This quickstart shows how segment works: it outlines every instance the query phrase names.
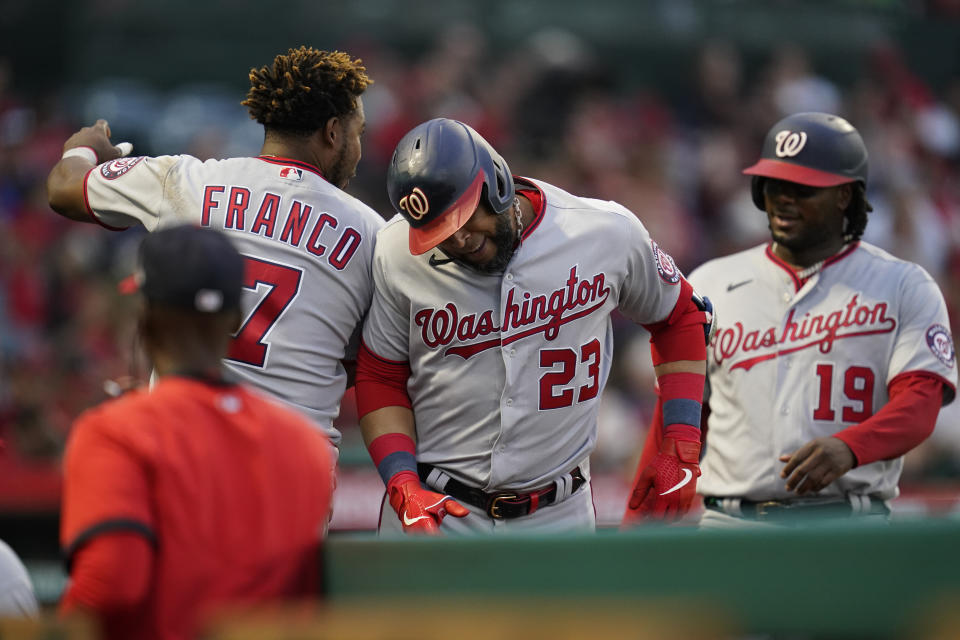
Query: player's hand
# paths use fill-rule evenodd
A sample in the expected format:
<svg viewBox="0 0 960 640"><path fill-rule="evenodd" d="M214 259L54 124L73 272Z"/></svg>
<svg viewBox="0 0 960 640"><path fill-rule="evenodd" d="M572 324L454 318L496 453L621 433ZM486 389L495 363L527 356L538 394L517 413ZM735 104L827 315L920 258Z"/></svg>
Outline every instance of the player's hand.
<svg viewBox="0 0 960 640"><path fill-rule="evenodd" d="M111 133L107 120L99 119L94 125L82 128L71 136L64 144L63 150L79 147L90 147L95 151L101 163L127 155L133 147L127 143L120 143L116 146L110 141Z"/></svg>
<svg viewBox="0 0 960 640"><path fill-rule="evenodd" d="M645 519L653 519L669 521L678 519L687 513L696 494L696 480L701 474L698 464L701 445L699 441L665 436L659 452L652 461L637 477L628 504L625 523Z"/></svg>
<svg viewBox="0 0 960 640"><path fill-rule="evenodd" d="M457 517L463 517L469 514L469 510L448 496L431 491L422 487L416 474L407 471L398 473L391 478L387 487L390 503L401 521L404 532L414 534L440 535L439 525L447 514Z"/></svg>
<svg viewBox="0 0 960 640"><path fill-rule="evenodd" d="M856 463L856 458L846 443L838 438L830 436L817 438L808 442L792 453L779 456L779 460L787 463L779 475L786 480L786 490L794 491L799 495L820 491L849 471Z"/></svg>

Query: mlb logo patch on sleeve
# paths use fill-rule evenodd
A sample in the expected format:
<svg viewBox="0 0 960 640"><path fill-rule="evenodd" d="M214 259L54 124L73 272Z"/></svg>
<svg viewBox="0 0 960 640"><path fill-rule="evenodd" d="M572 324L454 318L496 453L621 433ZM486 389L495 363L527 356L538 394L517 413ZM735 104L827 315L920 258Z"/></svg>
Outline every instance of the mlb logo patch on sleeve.
<svg viewBox="0 0 960 640"><path fill-rule="evenodd" d="M298 181L302 180L302 170L298 168L286 166L280 168L279 173L279 177L291 180Z"/></svg>

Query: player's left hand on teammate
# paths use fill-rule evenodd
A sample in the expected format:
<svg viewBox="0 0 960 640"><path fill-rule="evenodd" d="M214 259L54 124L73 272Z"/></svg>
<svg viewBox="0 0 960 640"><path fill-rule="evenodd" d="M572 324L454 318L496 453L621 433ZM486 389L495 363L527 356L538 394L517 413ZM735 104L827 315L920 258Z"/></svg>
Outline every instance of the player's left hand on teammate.
<svg viewBox="0 0 960 640"><path fill-rule="evenodd" d="M701 445L699 440L688 439L681 437L671 437L669 427L663 439L660 450L649 465L638 475L631 493L625 518L625 523L642 519L653 519L667 521L679 519L688 512L696 493L696 480L701 474L698 463Z"/></svg>
<svg viewBox="0 0 960 640"><path fill-rule="evenodd" d="M416 534L440 535L439 526L445 516L465 517L470 511L449 496L434 492L424 488L415 474L411 472L401 472L392 477L387 488L390 503L401 521L405 533Z"/></svg>
<svg viewBox="0 0 960 640"><path fill-rule="evenodd" d="M839 478L856 465L856 458L846 443L839 439L831 436L817 438L808 442L792 453L779 456L779 461L787 463L779 475L786 480L786 490L794 491L799 495L820 491Z"/></svg>

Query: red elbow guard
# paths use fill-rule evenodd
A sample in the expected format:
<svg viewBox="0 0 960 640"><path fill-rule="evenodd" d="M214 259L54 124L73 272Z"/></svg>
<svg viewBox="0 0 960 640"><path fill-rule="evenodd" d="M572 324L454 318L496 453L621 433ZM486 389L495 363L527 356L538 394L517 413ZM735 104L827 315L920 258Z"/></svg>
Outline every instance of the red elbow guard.
<svg viewBox="0 0 960 640"><path fill-rule="evenodd" d="M389 361L376 355L361 342L357 359L357 368L355 385L359 418L377 409L389 406L413 407L407 392L407 381L410 375L409 363Z"/></svg>
<svg viewBox="0 0 960 640"><path fill-rule="evenodd" d="M704 338L712 324L712 305L707 301L696 296L690 284L684 278L681 282L680 296L673 311L665 321L645 326L651 333L651 349L654 366L673 361L684 360L706 360L706 342Z"/></svg>

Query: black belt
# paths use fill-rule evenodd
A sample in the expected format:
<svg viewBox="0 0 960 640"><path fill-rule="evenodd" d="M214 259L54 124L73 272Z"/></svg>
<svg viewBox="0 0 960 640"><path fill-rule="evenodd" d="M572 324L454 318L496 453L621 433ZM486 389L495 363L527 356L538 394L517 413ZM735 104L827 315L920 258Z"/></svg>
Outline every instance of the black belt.
<svg viewBox="0 0 960 640"><path fill-rule="evenodd" d="M794 519L805 517L845 517L865 515L890 515L890 510L882 499L871 499L869 508L865 511L855 511L850 502L843 499L825 502L797 500L793 501L780 500L758 501L739 500L740 513L731 513L723 508L722 503L725 498L706 496L704 500L704 508L747 519L760 520Z"/></svg>
<svg viewBox="0 0 960 640"><path fill-rule="evenodd" d="M455 499L483 509L493 519L509 519L532 514L540 507L551 504L555 501L557 493L556 482L546 488L524 493L505 491L488 493L460 482L450 477L442 491ZM578 467L568 474L572 479L571 495L581 487L586 481ZM435 467L424 463L418 463L418 475L424 483Z"/></svg>

